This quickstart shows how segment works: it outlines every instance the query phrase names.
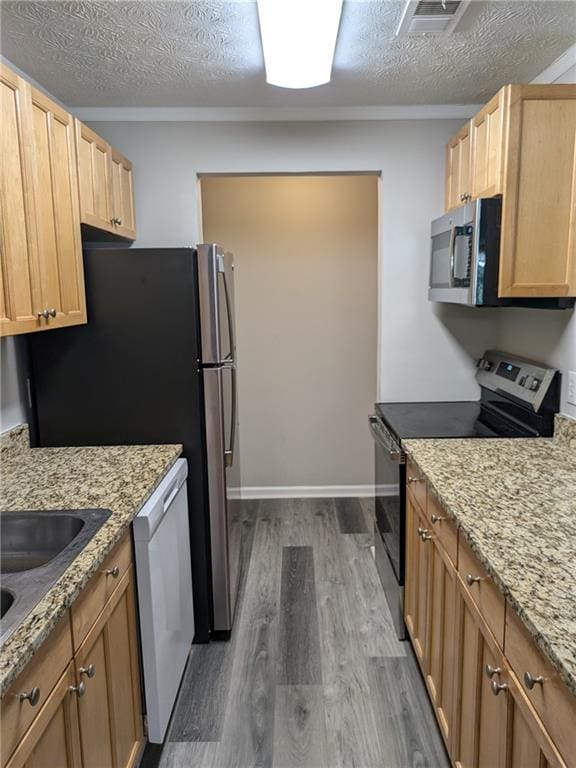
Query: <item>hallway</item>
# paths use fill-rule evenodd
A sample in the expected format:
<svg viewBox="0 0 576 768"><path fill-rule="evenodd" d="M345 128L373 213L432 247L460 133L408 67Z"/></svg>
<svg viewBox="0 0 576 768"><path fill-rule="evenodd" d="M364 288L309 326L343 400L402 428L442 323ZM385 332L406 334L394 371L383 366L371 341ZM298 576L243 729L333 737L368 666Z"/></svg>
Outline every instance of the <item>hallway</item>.
<svg viewBox="0 0 576 768"><path fill-rule="evenodd" d="M397 641L370 550L372 538L371 500L347 499L295 499L245 502L242 521L243 567L234 633L230 642L194 646L161 761L161 768L250 768L254 766L318 768L443 768L449 764L410 645Z"/></svg>

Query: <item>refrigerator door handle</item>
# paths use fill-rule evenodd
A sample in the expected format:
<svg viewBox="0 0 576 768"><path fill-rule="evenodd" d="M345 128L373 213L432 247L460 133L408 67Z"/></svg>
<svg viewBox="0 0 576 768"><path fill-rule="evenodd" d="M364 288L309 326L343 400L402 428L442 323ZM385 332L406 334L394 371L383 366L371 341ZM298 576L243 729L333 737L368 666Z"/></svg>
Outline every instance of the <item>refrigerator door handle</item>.
<svg viewBox="0 0 576 768"><path fill-rule="evenodd" d="M235 334L233 314L229 287L226 272L224 269L218 273L222 275L227 316L228 333L229 339L230 349L223 362L227 360L234 360L235 354Z"/></svg>
<svg viewBox="0 0 576 768"><path fill-rule="evenodd" d="M231 418L229 442L229 446L225 451L225 463L226 467L230 467L233 465L234 457L234 448L236 437L237 405L237 374L235 364L231 364L225 367L230 368L231 374L231 378L232 390L231 395L232 399L231 408Z"/></svg>

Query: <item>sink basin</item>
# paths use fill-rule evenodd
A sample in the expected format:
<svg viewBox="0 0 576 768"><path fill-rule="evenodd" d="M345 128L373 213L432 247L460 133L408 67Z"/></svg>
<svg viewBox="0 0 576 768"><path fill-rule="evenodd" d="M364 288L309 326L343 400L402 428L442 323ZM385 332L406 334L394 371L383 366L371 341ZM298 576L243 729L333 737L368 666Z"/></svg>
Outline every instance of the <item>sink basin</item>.
<svg viewBox="0 0 576 768"><path fill-rule="evenodd" d="M31 513L12 513L0 516L0 573L14 573L34 569L45 565L51 561L75 539L85 525L85 521L79 517L72 514L50 514L29 512Z"/></svg>
<svg viewBox="0 0 576 768"><path fill-rule="evenodd" d="M78 510L57 510L14 512L0 512L0 565L1 589L0 646L9 637L49 590L58 580L81 551L90 541L111 514L107 509L82 509Z"/></svg>
<svg viewBox="0 0 576 768"><path fill-rule="evenodd" d="M0 618L2 618L10 608L14 601L14 597L12 593L7 590L2 588L0 591Z"/></svg>

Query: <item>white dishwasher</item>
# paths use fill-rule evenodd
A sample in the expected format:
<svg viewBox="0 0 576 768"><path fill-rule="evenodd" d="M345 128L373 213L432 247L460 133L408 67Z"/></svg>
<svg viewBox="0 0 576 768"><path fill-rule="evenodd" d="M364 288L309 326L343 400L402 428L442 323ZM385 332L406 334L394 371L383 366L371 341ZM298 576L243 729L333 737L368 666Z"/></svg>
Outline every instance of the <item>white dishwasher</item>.
<svg viewBox="0 0 576 768"><path fill-rule="evenodd" d="M148 740L153 743L163 742L194 636L194 622L188 513L186 486L188 467L186 459L178 459L133 521L133 532L135 551L144 684L148 725Z"/></svg>

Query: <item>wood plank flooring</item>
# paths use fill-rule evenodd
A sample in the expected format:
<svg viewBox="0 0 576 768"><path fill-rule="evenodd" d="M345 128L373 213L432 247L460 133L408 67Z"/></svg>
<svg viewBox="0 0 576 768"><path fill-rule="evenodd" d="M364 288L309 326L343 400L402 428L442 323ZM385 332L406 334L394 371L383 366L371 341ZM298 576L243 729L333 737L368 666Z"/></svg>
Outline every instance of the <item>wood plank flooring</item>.
<svg viewBox="0 0 576 768"><path fill-rule="evenodd" d="M397 641L371 553L373 514L369 500L347 499L249 501L243 517L242 542L243 557L234 630L230 641L193 647L161 760L161 768L448 768L449 764L417 665L408 644Z"/></svg>

